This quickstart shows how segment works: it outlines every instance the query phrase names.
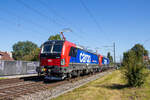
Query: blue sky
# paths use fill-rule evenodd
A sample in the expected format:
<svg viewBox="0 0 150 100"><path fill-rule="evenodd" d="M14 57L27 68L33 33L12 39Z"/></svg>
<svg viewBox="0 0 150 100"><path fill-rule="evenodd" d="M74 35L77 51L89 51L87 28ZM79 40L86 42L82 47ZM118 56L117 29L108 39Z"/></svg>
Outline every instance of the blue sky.
<svg viewBox="0 0 150 100"><path fill-rule="evenodd" d="M150 11L150 0L82 0L92 15L91 17L80 0L0 0L0 51L12 51L12 45L20 41L24 41L28 40L34 42L40 46L43 42L47 40L49 36L59 33L62 29L66 28L70 28L74 32L65 32L64 35L66 36L67 40L87 47L93 50L98 47L100 53L104 55L109 51L113 54L111 46L110 48L103 47L106 46L110 46L115 42L116 44L116 57L119 62L122 53L130 49L134 44L139 43L143 44L146 49L150 50ZM99 26L94 22L93 17L95 18Z"/></svg>

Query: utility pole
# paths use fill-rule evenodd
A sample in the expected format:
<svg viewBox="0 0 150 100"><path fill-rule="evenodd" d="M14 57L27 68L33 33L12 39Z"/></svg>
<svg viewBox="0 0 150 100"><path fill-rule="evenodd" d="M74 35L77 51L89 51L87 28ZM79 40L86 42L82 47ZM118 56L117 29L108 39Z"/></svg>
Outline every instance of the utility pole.
<svg viewBox="0 0 150 100"><path fill-rule="evenodd" d="M111 50L114 54L113 58L114 66L115 68L116 62L116 48L115 43L114 41L113 45L109 46L102 46L105 47L111 47L112 49Z"/></svg>
<svg viewBox="0 0 150 100"><path fill-rule="evenodd" d="M115 42L113 43L114 53L114 68L116 64L116 59L115 54L116 50L115 52Z"/></svg>

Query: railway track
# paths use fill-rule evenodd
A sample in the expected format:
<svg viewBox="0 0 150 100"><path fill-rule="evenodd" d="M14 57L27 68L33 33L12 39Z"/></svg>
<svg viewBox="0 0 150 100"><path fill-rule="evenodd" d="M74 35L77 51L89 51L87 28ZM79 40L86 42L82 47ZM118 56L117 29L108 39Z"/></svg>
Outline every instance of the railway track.
<svg viewBox="0 0 150 100"><path fill-rule="evenodd" d="M52 87L62 84L63 84L67 81L54 82L44 83L42 78L40 81L37 76L36 78L34 77L35 78L29 77L31 78L21 79L11 79L1 80L0 85L0 100L13 100L13 99L22 95L25 95L33 93L44 90L49 89Z"/></svg>
<svg viewBox="0 0 150 100"><path fill-rule="evenodd" d="M23 95L27 95L38 92L52 89L54 87L59 86L63 84L70 83L68 82L72 83L77 81L88 77L92 75L87 75L85 76L80 77L69 79L71 80L58 81L56 81L46 82L46 84L43 80L45 79L42 77L41 78L34 76L34 77L18 78L12 79L8 79L0 80L0 100L14 100L14 99Z"/></svg>

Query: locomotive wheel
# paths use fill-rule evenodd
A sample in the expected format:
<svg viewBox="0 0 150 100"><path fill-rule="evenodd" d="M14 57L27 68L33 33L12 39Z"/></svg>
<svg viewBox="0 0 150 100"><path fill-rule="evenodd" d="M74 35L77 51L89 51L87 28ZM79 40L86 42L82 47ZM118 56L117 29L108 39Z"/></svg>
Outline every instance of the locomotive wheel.
<svg viewBox="0 0 150 100"><path fill-rule="evenodd" d="M80 71L77 71L77 77L79 77L81 73Z"/></svg>
<svg viewBox="0 0 150 100"><path fill-rule="evenodd" d="M95 69L91 69L91 74L93 75L95 73Z"/></svg>
<svg viewBox="0 0 150 100"><path fill-rule="evenodd" d="M100 68L99 67L98 72L101 72L102 70L102 68Z"/></svg>
<svg viewBox="0 0 150 100"><path fill-rule="evenodd" d="M89 74L89 70L87 69L85 69L84 74L85 75Z"/></svg>
<svg viewBox="0 0 150 100"><path fill-rule="evenodd" d="M67 76L67 78L70 78L68 79L72 78L72 74L70 73L68 73Z"/></svg>

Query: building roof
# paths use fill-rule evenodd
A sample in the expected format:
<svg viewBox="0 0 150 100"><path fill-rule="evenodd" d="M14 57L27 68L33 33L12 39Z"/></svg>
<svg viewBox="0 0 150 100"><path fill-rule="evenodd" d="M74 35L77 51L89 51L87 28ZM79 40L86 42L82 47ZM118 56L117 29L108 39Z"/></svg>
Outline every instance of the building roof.
<svg viewBox="0 0 150 100"><path fill-rule="evenodd" d="M6 52L1 52L0 50L0 60L12 60L10 61L15 60L11 57L10 53Z"/></svg>

